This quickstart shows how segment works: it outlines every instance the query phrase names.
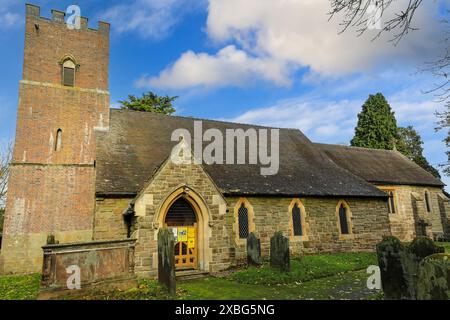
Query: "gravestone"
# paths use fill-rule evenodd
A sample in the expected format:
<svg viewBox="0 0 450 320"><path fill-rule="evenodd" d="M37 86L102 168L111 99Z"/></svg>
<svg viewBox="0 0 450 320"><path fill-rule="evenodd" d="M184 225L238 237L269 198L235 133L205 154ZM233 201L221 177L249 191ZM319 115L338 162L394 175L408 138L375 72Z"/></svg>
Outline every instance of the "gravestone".
<svg viewBox="0 0 450 320"><path fill-rule="evenodd" d="M289 243L289 239L283 236L281 232L276 232L274 236L270 239L270 266L278 269L283 272L290 272L290 258Z"/></svg>
<svg viewBox="0 0 450 320"><path fill-rule="evenodd" d="M450 300L450 255L441 253L439 254L435 254L425 258L420 262L419 269L419 273L417 287L417 300Z"/></svg>
<svg viewBox="0 0 450 320"><path fill-rule="evenodd" d="M254 233L250 233L250 234L247 240L247 262L249 266L260 266L261 264L261 252L260 239L258 239Z"/></svg>
<svg viewBox="0 0 450 320"><path fill-rule="evenodd" d="M174 236L172 232L168 228L164 228L159 230L158 235L158 281L165 286L168 290L169 294L176 295L176 278L175 273Z"/></svg>
<svg viewBox="0 0 450 320"><path fill-rule="evenodd" d="M402 265L402 261L406 252L404 247L401 243L400 240L395 237L386 237L376 247L378 259L378 264L380 268L382 284L385 299L392 300L406 299L404 292L408 292L408 284L405 277Z"/></svg>
<svg viewBox="0 0 450 320"><path fill-rule="evenodd" d="M381 273L381 278L385 299L392 300L408 300L417 299L418 276L419 272L419 265L424 258L433 254L443 252L444 248L436 246L432 240L426 237L418 237L409 245L404 245L395 237L385 237L382 242L377 245L377 249L378 261Z"/></svg>

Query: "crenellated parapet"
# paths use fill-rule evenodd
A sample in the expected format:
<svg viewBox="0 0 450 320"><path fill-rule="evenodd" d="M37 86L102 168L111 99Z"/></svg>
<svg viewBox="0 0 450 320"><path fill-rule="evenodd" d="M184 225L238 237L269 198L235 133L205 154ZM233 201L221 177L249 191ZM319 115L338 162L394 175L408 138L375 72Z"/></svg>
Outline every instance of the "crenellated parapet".
<svg viewBox="0 0 450 320"><path fill-rule="evenodd" d="M50 21L59 24L66 24L66 12L54 9L51 10L51 19L41 16L41 9L39 6L31 4L26 4L26 14L27 18L30 17L48 22ZM96 31L102 33L109 34L110 30L110 24L106 22L100 21L98 23L98 29L93 29L88 26L89 19L86 17L80 17L80 30L85 30ZM37 28L40 26L36 26Z"/></svg>

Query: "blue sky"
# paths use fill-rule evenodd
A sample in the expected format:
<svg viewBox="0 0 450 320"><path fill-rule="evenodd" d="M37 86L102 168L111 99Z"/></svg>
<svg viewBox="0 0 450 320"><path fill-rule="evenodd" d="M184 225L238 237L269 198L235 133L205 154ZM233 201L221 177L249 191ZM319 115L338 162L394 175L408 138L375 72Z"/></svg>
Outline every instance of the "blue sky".
<svg viewBox="0 0 450 320"><path fill-rule="evenodd" d="M41 15L49 17L51 8L65 10L71 4L80 5L83 16L89 17L91 27L96 28L99 18L112 24L110 79L111 102L113 107L129 94L140 94L148 90L163 94L181 96L176 103L177 114L182 115L302 129L312 141L331 143L348 143L353 136L357 113L370 93L383 92L395 111L400 126L413 125L421 134L425 142L425 154L434 166L446 162L444 132L435 133L436 118L434 112L443 108L434 96L423 92L432 88L437 81L428 74L418 71L426 62L434 59L441 50L439 40L442 35L442 27L438 21L450 1L427 1L417 13L415 23L420 29L410 34L397 46L393 46L388 36L371 42L376 30L359 38L353 31L339 35L339 19L328 21L329 0L195 0L67 1L37 1L30 1L41 7ZM0 0L0 70L0 143L14 138L18 90L22 69L25 2ZM394 6L401 6L403 0L398 0ZM450 179L444 178L445 183L450 184Z"/></svg>

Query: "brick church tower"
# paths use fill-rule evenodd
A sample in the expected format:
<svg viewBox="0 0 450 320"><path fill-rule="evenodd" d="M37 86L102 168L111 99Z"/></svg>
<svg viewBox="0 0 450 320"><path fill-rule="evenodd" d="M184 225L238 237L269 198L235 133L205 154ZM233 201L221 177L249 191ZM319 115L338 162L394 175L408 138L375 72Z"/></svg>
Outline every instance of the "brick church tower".
<svg viewBox="0 0 450 320"><path fill-rule="evenodd" d="M10 177L2 247L0 258L0 273L17 273L40 272L42 267L42 246L46 244L48 235L54 235L60 243L92 240L95 198L95 132L108 130L109 125L109 102L108 79L109 53L109 23L98 22L98 30L88 28L87 18L81 18L81 29L70 30L64 21L65 13L52 9L52 20L40 17L40 7L26 4L26 27L23 70L23 78L20 82L16 138Z"/></svg>

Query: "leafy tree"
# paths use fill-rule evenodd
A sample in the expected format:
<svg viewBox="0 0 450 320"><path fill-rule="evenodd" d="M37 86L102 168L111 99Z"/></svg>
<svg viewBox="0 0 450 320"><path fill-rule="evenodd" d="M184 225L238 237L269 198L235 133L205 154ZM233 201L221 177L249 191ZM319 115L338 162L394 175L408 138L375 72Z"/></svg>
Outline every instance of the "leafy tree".
<svg viewBox="0 0 450 320"><path fill-rule="evenodd" d="M128 95L128 100L120 101L118 102L121 104L121 108L129 110L150 112L159 113L170 115L176 111L172 104L178 97L176 96L172 97L166 96L159 96L153 92L143 93L142 98L138 98L133 95Z"/></svg>
<svg viewBox="0 0 450 320"><path fill-rule="evenodd" d="M394 113L385 98L380 92L374 95L370 95L362 107L362 111L358 116L358 123L355 129L355 135L351 142L352 146L380 149L385 149L392 150L398 137L397 136L398 129Z"/></svg>
<svg viewBox="0 0 450 320"><path fill-rule="evenodd" d="M437 178L441 178L439 171L430 164L427 160L423 154L423 141L421 137L418 133L412 126L404 127L399 127L398 133L399 139L397 143L397 150L410 159Z"/></svg>

